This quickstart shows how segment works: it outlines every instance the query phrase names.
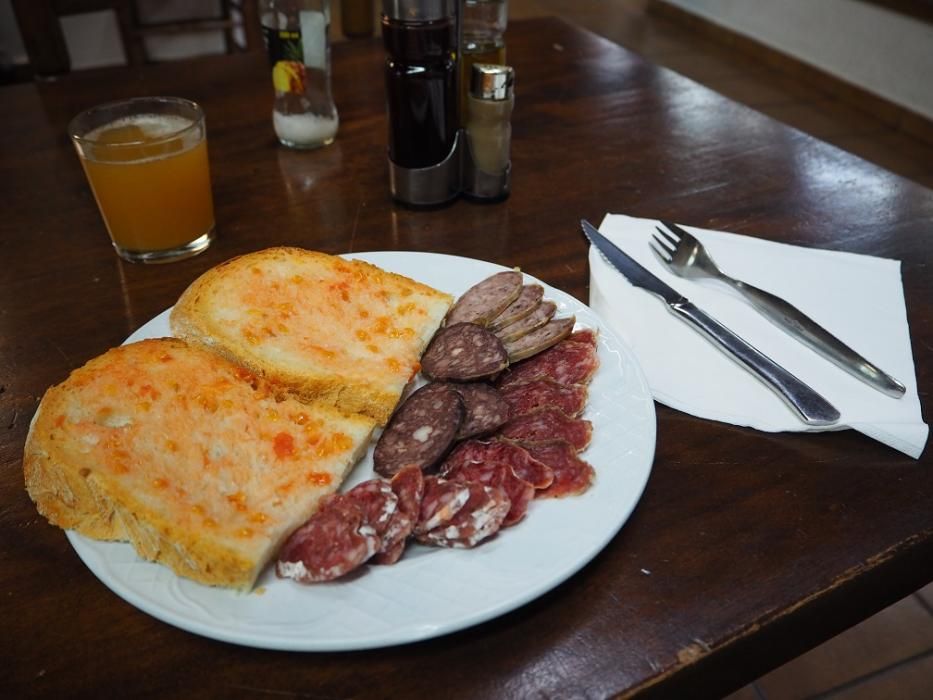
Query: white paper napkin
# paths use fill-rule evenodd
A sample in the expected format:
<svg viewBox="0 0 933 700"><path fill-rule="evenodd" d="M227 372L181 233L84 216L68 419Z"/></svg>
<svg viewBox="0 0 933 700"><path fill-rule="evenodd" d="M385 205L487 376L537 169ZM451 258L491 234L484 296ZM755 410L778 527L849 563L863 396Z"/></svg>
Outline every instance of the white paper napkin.
<svg viewBox="0 0 933 700"><path fill-rule="evenodd" d="M850 427L918 459L923 451L929 431L921 416L899 261L849 253L818 250L760 240L756 238L684 226L701 240L719 266L728 274L783 297L907 387L906 395L899 399L888 397L833 365L765 319L737 295L714 281L686 281L665 269L648 247L658 221L608 214L599 230L616 245L691 301L823 395L842 413L840 423L827 429L808 426L762 382L683 321L668 312L659 297L632 286L590 247L590 306L625 339L637 355L656 401L693 415L770 432L836 430Z"/></svg>

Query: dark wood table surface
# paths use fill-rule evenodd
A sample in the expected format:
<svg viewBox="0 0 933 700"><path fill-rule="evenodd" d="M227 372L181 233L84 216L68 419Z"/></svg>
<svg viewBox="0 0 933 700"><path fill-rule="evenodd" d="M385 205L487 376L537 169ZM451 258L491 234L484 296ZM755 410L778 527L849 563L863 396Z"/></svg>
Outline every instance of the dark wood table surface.
<svg viewBox="0 0 933 700"><path fill-rule="evenodd" d="M933 380L933 193L749 110L595 36L555 20L516 22L508 29L509 55L517 73L513 156L514 192L506 203L482 206L464 201L428 212L394 206L387 194L381 45L377 40L339 45L333 51L334 92L342 123L336 144L315 153L293 152L277 146L272 131L269 69L262 55L205 58L180 64L74 73L55 82L2 87L0 118L0 468L0 691L4 696L355 697L600 697L638 692L675 697L715 696L735 689L933 580L933 455L914 460L852 431L829 434L768 434L699 419L659 406L656 456L647 490L626 526L587 567L548 594L500 618L448 636L392 648L348 653L289 653L240 647L189 634L140 612L103 586L78 559L63 534L38 515L24 489L20 458L29 422L44 390L169 306L197 275L233 255L283 243L336 253L375 250L436 251L514 265L587 301L587 249L576 222L614 212L666 219L825 249L857 252L900 259L921 400L928 407ZM65 129L69 118L85 107L121 96L174 93L199 101L206 109L219 238L205 254L176 264L150 267L123 263L114 255Z"/></svg>

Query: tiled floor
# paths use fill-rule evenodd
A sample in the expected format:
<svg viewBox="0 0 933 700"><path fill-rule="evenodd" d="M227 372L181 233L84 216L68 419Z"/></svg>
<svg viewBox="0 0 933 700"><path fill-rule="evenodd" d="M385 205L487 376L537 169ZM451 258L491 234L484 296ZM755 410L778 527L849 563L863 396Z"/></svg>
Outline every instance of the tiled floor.
<svg viewBox="0 0 933 700"><path fill-rule="evenodd" d="M602 35L655 62L672 69L728 97L903 176L933 189L933 145L890 128L871 114L838 101L819 88L801 84L799 79L706 38L670 19L646 12L647 0L510 0L510 19L553 14ZM729 696L727 700L786 700L830 698L838 700L928 700L933 697L933 583L887 609Z"/></svg>

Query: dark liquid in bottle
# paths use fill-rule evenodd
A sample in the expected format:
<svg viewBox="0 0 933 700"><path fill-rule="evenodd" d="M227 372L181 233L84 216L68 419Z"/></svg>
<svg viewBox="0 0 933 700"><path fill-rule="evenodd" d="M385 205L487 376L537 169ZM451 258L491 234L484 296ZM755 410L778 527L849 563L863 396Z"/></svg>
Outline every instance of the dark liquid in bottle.
<svg viewBox="0 0 933 700"><path fill-rule="evenodd" d="M384 44L387 54L385 73L389 123L389 157L398 165L409 168L421 168L438 164L448 156L453 145L457 129L456 63L453 50L455 26L452 20L444 19L419 23L405 23L383 17L382 26Z"/></svg>

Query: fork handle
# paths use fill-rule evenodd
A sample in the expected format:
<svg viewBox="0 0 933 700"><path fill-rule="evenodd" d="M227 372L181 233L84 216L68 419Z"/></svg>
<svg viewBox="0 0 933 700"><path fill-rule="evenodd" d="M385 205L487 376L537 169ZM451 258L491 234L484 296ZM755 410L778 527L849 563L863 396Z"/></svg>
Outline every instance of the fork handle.
<svg viewBox="0 0 933 700"><path fill-rule="evenodd" d="M743 295L750 304L771 322L843 370L889 396L899 398L905 394L905 386L900 382L866 359L797 308L780 297L741 281L723 275L723 280Z"/></svg>
<svg viewBox="0 0 933 700"><path fill-rule="evenodd" d="M761 379L796 412L805 423L815 426L826 426L836 423L840 417L839 411L813 389L717 321L688 301L669 304L668 308L677 316L694 326L716 344L729 353L749 370Z"/></svg>

